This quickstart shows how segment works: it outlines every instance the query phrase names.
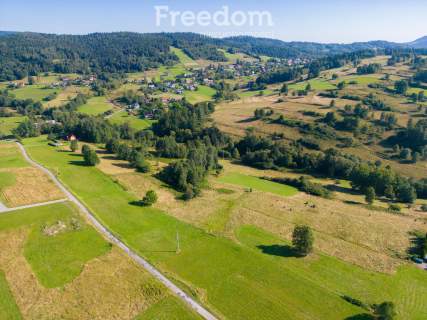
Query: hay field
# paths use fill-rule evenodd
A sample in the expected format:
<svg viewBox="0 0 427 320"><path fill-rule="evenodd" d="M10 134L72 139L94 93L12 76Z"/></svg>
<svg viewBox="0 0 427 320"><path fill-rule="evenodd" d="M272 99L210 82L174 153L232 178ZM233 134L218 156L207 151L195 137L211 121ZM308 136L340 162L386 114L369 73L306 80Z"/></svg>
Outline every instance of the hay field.
<svg viewBox="0 0 427 320"><path fill-rule="evenodd" d="M315 231L317 239L315 245L320 251L343 260L371 270L390 273L395 272L397 267L406 263L400 259L406 257L406 252L411 245L410 232L416 230L427 232L427 220L422 218L422 213L407 210L405 215L395 215L382 211L375 211L357 203L364 204L363 196L359 196L338 192L334 199L329 200L301 193L292 192L292 196L283 197L263 188L259 189L253 185L254 192L247 192L240 185L248 186L246 180L250 177L286 177L295 178L301 175L290 172L284 173L268 170L264 171L222 162L225 171L219 178L213 177L209 180L210 188L204 191L202 196L189 202L183 202L177 199L176 193L165 187L153 177L136 173L125 173L113 175L116 180L128 190L142 198L146 191L153 189L158 193L159 199L156 207L164 210L182 220L202 228L211 233L222 234L232 238L235 231L241 226L247 224L254 225L283 239L290 240L293 227L297 224L302 223L310 225ZM327 185L335 183L331 180L317 181ZM346 203L353 200L355 204ZM264 180L258 179L257 183ZM231 185L229 179L233 179Z"/></svg>
<svg viewBox="0 0 427 320"><path fill-rule="evenodd" d="M7 296L10 302L9 308L5 309L0 302L0 315L6 315L1 319L100 319L133 319L137 316L143 316L146 310L150 312L154 318L164 315L166 309L173 314L177 312L186 318L198 319L160 284L119 250L111 246L79 217L71 205L58 204L4 215L0 216L0 270L7 284L0 283L0 296ZM169 310L161 307L164 302L170 302ZM65 225L65 228L54 228L59 225Z"/></svg>
<svg viewBox="0 0 427 320"><path fill-rule="evenodd" d="M408 264L397 268L394 274L382 274L325 254L317 246L314 255L301 259L286 255L275 255L275 244L282 248L287 242L275 235L269 237L252 232L241 232L243 226L234 223L235 213L248 209L239 207L238 189L211 182L211 199L215 199L214 192L231 201L218 202L219 210L213 214L214 221L205 220L207 227L212 225L212 232L175 218L173 213L162 210L132 205L139 197L130 189L124 188L116 176L110 177L96 168L82 167L69 162L76 157L43 144L43 138L25 140L31 155L46 166L59 169L60 178L115 232L133 248L169 275L221 317L244 320L253 317L274 319L286 317L296 319L323 318L340 320L362 314L363 310L345 302L341 297L344 293L367 303L376 303L387 300L396 302L399 318L420 318L426 311L425 301L426 284L423 271ZM271 206L278 200L290 201L293 197L284 198L269 194L269 200L262 209L268 213ZM176 255L176 235L178 231L180 239L180 252ZM293 221L279 220L274 225L283 224L285 229ZM198 204L211 207L214 202L203 202L203 196ZM345 252L350 253L347 240L342 242ZM180 201L188 213L191 204ZM325 232L321 229L316 233L320 240ZM273 207L272 214L285 214ZM338 214L345 215L348 207L344 207ZM320 301L324 302L307 305L307 301ZM225 225L225 232L217 232L221 227ZM394 246L394 240L383 242ZM138 179L147 179L147 175L141 175ZM250 219L252 226L256 223L256 219ZM326 211L322 218L329 216ZM80 179L74 179L76 173ZM310 216L317 219L317 214Z"/></svg>
<svg viewBox="0 0 427 320"><path fill-rule="evenodd" d="M0 155L2 158L0 161L0 176L5 178L2 184L0 182L0 198L3 203L9 207L16 207L29 204L45 202L64 198L63 194L55 184L50 179L47 175L38 169L30 166L23 158L17 146L13 143L0 143Z"/></svg>

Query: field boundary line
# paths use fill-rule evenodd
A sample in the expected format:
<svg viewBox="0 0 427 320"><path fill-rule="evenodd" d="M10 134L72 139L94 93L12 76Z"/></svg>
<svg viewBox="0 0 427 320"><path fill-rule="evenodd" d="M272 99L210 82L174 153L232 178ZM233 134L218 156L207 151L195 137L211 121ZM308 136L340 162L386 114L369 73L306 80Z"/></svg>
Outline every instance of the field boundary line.
<svg viewBox="0 0 427 320"><path fill-rule="evenodd" d="M123 250L131 258L151 274L162 283L184 302L187 305L202 317L207 320L217 320L217 318L200 304L188 295L146 260L140 256L117 237L101 223L89 209L75 196L66 187L51 171L31 158L22 144L18 142L16 142L24 157L29 163L46 173L53 181L65 194L70 201L76 204L78 208L82 211L100 233Z"/></svg>

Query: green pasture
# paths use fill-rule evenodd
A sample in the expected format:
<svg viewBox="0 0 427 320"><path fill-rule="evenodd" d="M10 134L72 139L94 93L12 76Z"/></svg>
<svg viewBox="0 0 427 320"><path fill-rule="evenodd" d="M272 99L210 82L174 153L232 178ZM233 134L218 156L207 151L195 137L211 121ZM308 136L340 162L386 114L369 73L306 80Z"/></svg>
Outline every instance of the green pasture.
<svg viewBox="0 0 427 320"><path fill-rule="evenodd" d="M24 87L16 89L10 91L16 98L20 100L31 99L37 102L37 101L41 101L48 96L53 93L58 93L58 94L63 90L59 88L50 89L52 88L45 88L45 85L28 85Z"/></svg>
<svg viewBox="0 0 427 320"><path fill-rule="evenodd" d="M16 180L15 175L11 172L3 171L5 172L0 171L0 200L4 203L2 204L7 204L7 200L4 198L3 193L3 189L14 185Z"/></svg>
<svg viewBox="0 0 427 320"><path fill-rule="evenodd" d="M152 305L140 315L135 318L135 320L194 320L201 319L196 313L190 312L188 308L177 298L173 296L169 295Z"/></svg>
<svg viewBox="0 0 427 320"><path fill-rule="evenodd" d="M20 311L10 290L9 286L5 278L4 274L0 269L0 319L11 320L18 320L22 319Z"/></svg>
<svg viewBox="0 0 427 320"><path fill-rule="evenodd" d="M21 122L25 121L27 118L23 116L16 116L14 117L0 117L0 134L7 135L11 135L13 130L17 128Z"/></svg>
<svg viewBox="0 0 427 320"><path fill-rule="evenodd" d="M76 210L70 203L60 203L51 205L32 208L0 215L0 232L7 230L29 227L31 230L29 237L24 246L24 256L31 266L33 271L42 285L47 288L60 287L70 282L80 274L85 263L92 259L102 255L109 251L110 245L91 227L86 224L79 216ZM50 227L59 221L64 222L67 227L54 236L48 235L43 232L44 227ZM75 223L74 227L70 226Z"/></svg>
<svg viewBox="0 0 427 320"><path fill-rule="evenodd" d="M267 95L269 95L274 93L272 90L268 89L265 90L253 91L248 90L242 91L238 93L238 96L242 98L246 98L250 97L259 96L261 95L261 92L263 92L262 96Z"/></svg>
<svg viewBox="0 0 427 320"><path fill-rule="evenodd" d="M233 172L220 177L218 180L219 182L237 185L247 188L250 188L258 191L267 192L275 194L282 196L291 196L297 194L298 190L296 188L286 185L266 180L260 178Z"/></svg>
<svg viewBox="0 0 427 320"><path fill-rule="evenodd" d="M78 110L81 114L82 113L89 115L96 115L103 114L103 113L112 109L112 104L108 102L106 96L101 96L103 97L93 97L89 99L88 99L87 103L79 107Z"/></svg>
<svg viewBox="0 0 427 320"><path fill-rule="evenodd" d="M199 86L197 91L186 91L184 92L184 96L187 100L189 102L194 104L195 103L201 102L208 101L212 100L216 92L216 90L210 87L206 86Z"/></svg>
<svg viewBox="0 0 427 320"><path fill-rule="evenodd" d="M181 49L173 47L170 48L170 49L172 53L174 53L179 59L180 63L187 65L192 64L198 64L189 56Z"/></svg>
<svg viewBox="0 0 427 320"><path fill-rule="evenodd" d="M26 162L17 146L13 143L4 142L0 142L0 168L11 168L26 167L30 165Z"/></svg>
<svg viewBox="0 0 427 320"><path fill-rule="evenodd" d="M359 85L367 85L373 83L377 83L381 82L380 76L379 75L377 76L351 76L340 78L337 80L336 81L337 83L343 81L344 81L348 84L353 81L358 83L356 84Z"/></svg>
<svg viewBox="0 0 427 320"><path fill-rule="evenodd" d="M336 86L327 81L318 79L314 79L314 80L299 82L291 84L288 85L289 89L294 90L305 90L308 83L310 83L312 91L313 90L331 90L336 89Z"/></svg>
<svg viewBox="0 0 427 320"><path fill-rule="evenodd" d="M320 255L313 259L292 258L286 255L276 256L274 247L269 241L280 246L280 239L273 239L257 232L238 232L239 244L227 238L208 234L200 229L178 220L157 209L137 206L133 204L138 199L96 168L81 166L83 160L71 153L63 152L47 145L44 137L24 140L31 156L48 167L57 170L60 178L97 216L107 226L133 248L167 273L189 292L203 292L204 301L226 317L232 319L262 318L267 319L345 319L363 314L364 310L345 301L341 295L348 295L370 303L378 303L390 299L396 302L401 320L408 314L413 319L421 319L427 310L425 302L427 281L424 272L411 266L403 267L394 275L385 275L368 271L336 259ZM176 253L176 232L180 235L180 253ZM259 240L263 247L254 248L251 244ZM258 186L259 180L254 184L250 179L250 185ZM287 195L291 192L279 191Z"/></svg>
<svg viewBox="0 0 427 320"><path fill-rule="evenodd" d="M113 116L108 119L111 123L116 124L120 124L129 123L130 126L136 130L142 130L148 128L152 125L153 121L154 120L142 119L132 115L130 115L125 111L116 112Z"/></svg>

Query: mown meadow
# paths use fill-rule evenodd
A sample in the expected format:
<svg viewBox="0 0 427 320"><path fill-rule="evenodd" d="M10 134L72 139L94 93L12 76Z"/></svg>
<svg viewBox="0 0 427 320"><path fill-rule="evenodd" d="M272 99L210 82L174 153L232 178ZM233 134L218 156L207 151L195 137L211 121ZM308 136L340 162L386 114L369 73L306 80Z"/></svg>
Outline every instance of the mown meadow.
<svg viewBox="0 0 427 320"><path fill-rule="evenodd" d="M427 284L423 271L409 266L401 267L393 276L372 272L319 253L304 259L295 257L282 240L250 226L239 229L236 233L237 242L220 236L215 236L193 226L180 221L157 209L140 207L134 204L138 199L111 178L95 168L84 166L80 156L65 152L60 152L55 148L47 146L45 138L25 139L25 146L33 158L56 172L61 180L91 209L104 224L130 246L147 258L177 283L203 302L215 313L231 319L247 319L251 318L276 319L290 318L295 319L356 319L367 312L343 299L344 294L369 304L391 300L396 303L400 319L422 319L426 312ZM176 237L178 232L180 240L180 253L175 252L177 248Z"/></svg>

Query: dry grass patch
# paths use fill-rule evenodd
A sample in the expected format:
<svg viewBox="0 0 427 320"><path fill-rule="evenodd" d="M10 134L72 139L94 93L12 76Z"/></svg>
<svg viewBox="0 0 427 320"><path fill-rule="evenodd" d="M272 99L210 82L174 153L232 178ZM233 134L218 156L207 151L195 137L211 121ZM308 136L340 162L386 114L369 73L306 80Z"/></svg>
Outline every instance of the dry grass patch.
<svg viewBox="0 0 427 320"><path fill-rule="evenodd" d="M203 191L202 196L187 202L176 199L178 194L151 176L133 172L113 175L121 184L140 198L150 189L155 190L160 198L155 206L182 220L211 232L234 238L234 230L245 224L254 225L290 241L294 225L300 223L308 224L316 231L316 248L325 253L339 258L343 260L375 271L392 272L405 261L399 258L406 256L407 249L411 246L409 232L416 230L427 230L427 221L422 219L421 214L395 215L387 212L370 210L362 205L351 204L352 201L363 203L363 196L337 192L336 199L330 200L303 194L285 198L262 192L246 193L243 188L219 183L215 176L209 179L210 188ZM224 173L233 172L260 177L288 177L297 178L302 174L289 171L283 172L268 170L259 170L231 163L223 160ZM331 179L313 179L314 181L327 185L337 183ZM231 192L219 192L226 189Z"/></svg>
<svg viewBox="0 0 427 320"><path fill-rule="evenodd" d="M0 267L4 272L12 293L25 319L110 319L133 319L151 305L168 295L167 291L131 260L117 249L113 248L111 252L87 263L83 271L73 282L66 285L62 288L52 289L47 289L41 286L23 255L23 247L28 235L26 230L22 229L17 231L2 233L0 237L0 244L2 248L0 252Z"/></svg>
<svg viewBox="0 0 427 320"><path fill-rule="evenodd" d="M427 168L427 161L422 161L415 163L417 164L407 163L403 163L386 159L386 155L383 155L384 149L378 146L373 145L369 146L362 145L362 146L355 148L346 148L344 151L349 154L352 154L359 157L364 160L375 162L375 161L380 160L385 166L388 165L399 173L406 177L410 177L418 179L426 178Z"/></svg>
<svg viewBox="0 0 427 320"><path fill-rule="evenodd" d="M238 193L221 193L214 189L209 189L203 190L203 197L199 197L187 202L178 199L179 194L175 191L165 186L158 180L150 176L137 173L130 174L120 174L114 176L126 189L134 193L138 198L142 198L148 190L155 190L158 196L158 201L154 206L163 210L181 220L205 229L211 232L224 232L226 221L224 222L223 227L212 227L212 223L219 216L223 216L223 210L227 208L233 200L240 196ZM235 188L226 187L230 190Z"/></svg>
<svg viewBox="0 0 427 320"><path fill-rule="evenodd" d="M16 207L29 204L40 203L64 198L64 194L60 190L49 178L48 176L36 168L32 167L26 167L22 168L18 168L0 169L0 170L12 173L15 177L15 181L13 185L7 186L0 191L4 200L9 207Z"/></svg>
<svg viewBox="0 0 427 320"><path fill-rule="evenodd" d="M68 86L63 89L65 90L60 91L57 96L53 100L45 102L43 104L45 108L56 108L61 106L65 104L76 97L79 93L88 94L89 94L90 90L90 89L86 87Z"/></svg>
<svg viewBox="0 0 427 320"><path fill-rule="evenodd" d="M385 212L369 210L361 206L347 204L339 200L329 200L302 194L285 198L261 192L246 193L240 188L218 183L215 178L210 179L211 189L204 191L202 196L188 202L177 200L174 192L162 186L160 182L151 177L138 174L123 174L115 176L121 184L141 198L147 190L155 189L159 196L159 202L155 205L181 220L202 228L210 232L234 238L234 230L245 224L254 225L290 241L294 225L300 223L309 224L316 232L316 248L325 253L339 258L343 260L375 271L392 272L404 262L396 256L404 256L410 245L409 232L413 230L427 230L427 223L413 217L393 215ZM261 171L224 162L225 170L241 168L243 173L260 176L298 176L298 174L273 171ZM226 193L217 192L225 188L231 191Z"/></svg>
<svg viewBox="0 0 427 320"><path fill-rule="evenodd" d="M114 155L106 153L104 150L99 150L98 148L97 152L100 160L100 164L98 166L99 169L107 174L112 175L128 173L134 172L136 170L135 169L131 167L128 161L122 160L117 159Z"/></svg>
<svg viewBox="0 0 427 320"><path fill-rule="evenodd" d="M258 133L265 134L270 134L274 132L283 132L283 130L287 130L287 136L296 138L299 134L297 128L287 128L281 125L275 124L270 124L260 120L253 120L254 111L258 108L271 107L278 113L294 112L295 115L300 115L299 110L305 109L301 104L285 104L287 103L276 104L276 99L268 97L254 97L246 99L218 105L212 117L219 129L229 134L237 136L243 136L248 127L254 127Z"/></svg>
<svg viewBox="0 0 427 320"><path fill-rule="evenodd" d="M295 224L308 224L315 230L316 236L315 247L327 254L372 270L384 272L393 272L403 261L395 257L398 255L403 257L410 246L409 232L416 229L421 230L427 230L427 225L410 218L377 211L373 211L357 206L348 205L336 200L328 200L303 194L285 199L264 193L253 193L248 196L232 217L234 228L246 224L255 225L290 241L293 228Z"/></svg>

